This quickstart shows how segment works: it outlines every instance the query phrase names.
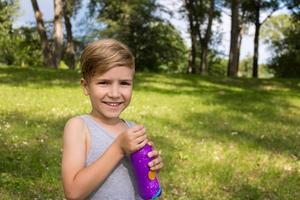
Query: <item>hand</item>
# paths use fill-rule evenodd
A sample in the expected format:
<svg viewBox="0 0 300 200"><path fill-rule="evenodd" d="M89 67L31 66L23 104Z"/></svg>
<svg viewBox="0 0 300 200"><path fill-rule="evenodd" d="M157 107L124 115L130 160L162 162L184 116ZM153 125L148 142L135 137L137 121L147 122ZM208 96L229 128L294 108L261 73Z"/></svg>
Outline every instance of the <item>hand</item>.
<svg viewBox="0 0 300 200"><path fill-rule="evenodd" d="M148 163L148 167L149 166L151 171L155 171L159 172L159 171L163 166L163 164L162 159L160 154L161 154L160 152L154 149L152 150L154 151L149 152L148 155L150 158L155 158L150 162ZM153 147L153 142L149 141L151 142L148 142L149 145Z"/></svg>
<svg viewBox="0 0 300 200"><path fill-rule="evenodd" d="M144 146L148 141L146 133L146 129L144 126L140 125L137 125L133 127L128 129L122 133L117 137L116 141L119 145L119 146L122 150L124 154L128 155L138 150Z"/></svg>

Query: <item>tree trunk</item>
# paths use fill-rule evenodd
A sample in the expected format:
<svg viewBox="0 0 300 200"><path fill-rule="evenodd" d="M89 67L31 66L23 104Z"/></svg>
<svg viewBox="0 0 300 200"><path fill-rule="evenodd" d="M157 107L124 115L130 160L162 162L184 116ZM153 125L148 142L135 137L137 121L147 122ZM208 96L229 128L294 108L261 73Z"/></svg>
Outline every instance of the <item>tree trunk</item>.
<svg viewBox="0 0 300 200"><path fill-rule="evenodd" d="M243 34L242 32L243 28L242 30L242 26L240 23L239 30L238 39L237 54L237 62L238 64L236 69L236 73L237 75L239 70L240 56L240 52L242 41Z"/></svg>
<svg viewBox="0 0 300 200"><path fill-rule="evenodd" d="M188 64L188 73L196 73L195 63L196 61L196 32L194 22L194 15L192 9L190 0L185 0L185 6L188 13L187 12L188 16L190 29L191 45L191 49L190 56Z"/></svg>
<svg viewBox="0 0 300 200"><path fill-rule="evenodd" d="M55 45L54 52L54 62L55 68L58 68L60 63L61 59L63 44L63 35L62 24L63 6L62 0L54 0L54 8L55 12L54 21L54 47Z"/></svg>
<svg viewBox="0 0 300 200"><path fill-rule="evenodd" d="M231 18L231 32L230 49L229 58L227 75L230 76L237 76L238 62L238 45L239 27L239 23L240 25L239 18L239 12L240 0L232 0L231 3L231 13L232 11Z"/></svg>
<svg viewBox="0 0 300 200"><path fill-rule="evenodd" d="M200 57L201 55L200 60L201 58L200 63L200 74L202 75L206 75L208 71L208 61L207 57L208 53L208 47L203 45L201 45L201 53Z"/></svg>
<svg viewBox="0 0 300 200"><path fill-rule="evenodd" d="M236 74L238 74L239 70L240 57L240 53L241 47L243 36L243 25L248 22L245 21L247 20L245 16L246 16L246 10L242 9L242 13L240 17L239 26L238 38L237 55L237 62L238 64L236 70Z"/></svg>
<svg viewBox="0 0 300 200"><path fill-rule="evenodd" d="M67 7L66 0L63 0L63 11L65 24L67 37L67 41L66 56L66 63L70 70L71 69L75 69L75 52L73 39L72 30L72 25L70 19L70 12Z"/></svg>
<svg viewBox="0 0 300 200"><path fill-rule="evenodd" d="M41 42L41 46L43 54L43 60L46 67L54 67L54 64L52 60L52 52L50 48L46 32L42 15L42 13L39 8L38 4L36 0L31 0L31 1L35 15L36 20L37 24L37 30L39 34Z"/></svg>
<svg viewBox="0 0 300 200"><path fill-rule="evenodd" d="M188 73L190 73L195 74L196 72L196 66L195 68L196 60L196 37L195 33L191 33L191 52L190 56L189 65Z"/></svg>
<svg viewBox="0 0 300 200"><path fill-rule="evenodd" d="M257 3L255 13L255 30L254 43L254 47L253 64L253 70L252 74L253 78L258 78L258 59L259 43L259 39L260 23L260 6L258 2Z"/></svg>
<svg viewBox="0 0 300 200"><path fill-rule="evenodd" d="M214 16L215 0L210 0L210 6L208 16L208 24L206 30L205 35L203 39L203 42L201 42L202 46L201 47L201 57L200 72L203 76L204 75L208 73L208 57L207 59L208 53L208 46L210 41L211 35L212 24ZM199 32L200 34L200 31ZM200 38L200 35L199 36Z"/></svg>

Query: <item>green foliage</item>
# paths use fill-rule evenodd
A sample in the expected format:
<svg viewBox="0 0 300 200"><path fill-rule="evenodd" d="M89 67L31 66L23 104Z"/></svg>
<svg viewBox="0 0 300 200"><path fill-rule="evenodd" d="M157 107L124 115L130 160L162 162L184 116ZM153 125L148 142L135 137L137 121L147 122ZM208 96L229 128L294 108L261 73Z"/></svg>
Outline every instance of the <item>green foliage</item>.
<svg viewBox="0 0 300 200"><path fill-rule="evenodd" d="M252 73L253 59L251 55L249 55L242 60L241 61L239 65L239 76L246 77L252 77Z"/></svg>
<svg viewBox="0 0 300 200"><path fill-rule="evenodd" d="M266 11L270 13L278 9L281 2L282 1L274 0L243 0L242 2L241 0L242 6L242 10L245 12L246 16L246 21L249 21L253 23L257 20L256 17L255 12L256 12L258 8L262 14L263 11Z"/></svg>
<svg viewBox="0 0 300 200"><path fill-rule="evenodd" d="M0 63L5 63L9 65L30 66L41 66L42 62L41 57L42 59L40 48L38 36L35 29L28 27L14 28L12 27L14 16L15 18L18 7L18 1L1 1L0 4Z"/></svg>
<svg viewBox="0 0 300 200"><path fill-rule="evenodd" d="M262 25L261 30L261 37L264 41L266 43L271 45L279 42L284 39L285 39L286 32L288 29L292 24L292 19L290 15L284 14L279 15L273 16L270 18Z"/></svg>
<svg viewBox="0 0 300 200"><path fill-rule="evenodd" d="M275 71L275 75L278 77L288 77L299 78L300 76L300 59L299 54L300 52L288 52L274 58L273 59L269 66L271 68Z"/></svg>
<svg viewBox="0 0 300 200"><path fill-rule="evenodd" d="M3 49L1 57L0 62L6 63L11 65L28 66L42 66L43 61L42 60L42 53L40 49L40 44L38 35L36 32L35 28L25 27L21 27L17 29L12 29L11 33L4 43L1 45Z"/></svg>
<svg viewBox="0 0 300 200"><path fill-rule="evenodd" d="M101 23L103 23L103 28L100 33L100 37L111 37L119 39L128 45L135 55L137 70L157 71L161 70L174 71L180 71L182 64L187 58L187 49L178 31L169 23L162 20L157 14L159 5L153 0L138 0L126 2L118 0L111 1L99 0L92 0L90 4L91 12L96 15Z"/></svg>
<svg viewBox="0 0 300 200"><path fill-rule="evenodd" d="M11 1L0 1L0 62L3 62L8 64L12 64L13 62L13 57L11 54L12 50L11 52L10 46L12 45L12 41L11 38L13 29L12 27L13 19L16 13L17 8L17 4L15 4Z"/></svg>
<svg viewBox="0 0 300 200"><path fill-rule="evenodd" d="M171 24L163 22L153 22L151 26L148 31L144 36L140 38L140 44L144 47L141 49L136 51L138 57L136 57L136 63L138 70L142 69L146 69L150 71L159 71L161 70L171 72L182 72L186 70L187 49L179 33ZM165 65L165 69L163 68Z"/></svg>
<svg viewBox="0 0 300 200"><path fill-rule="evenodd" d="M236 79L204 77L197 75L167 75L147 73L137 73L134 87L134 97L131 104L122 115L123 118L145 125L148 133L156 148L161 149L165 167L159 174L163 189L162 200L237 199L295 199L300 196L300 105L300 80L286 80L272 79L268 80L250 79ZM63 126L70 117L90 112L89 99L83 95L79 85L79 74L75 71L47 69L41 68L34 69L30 68L0 67L0 195L1 199L64 199L60 171Z"/></svg>
<svg viewBox="0 0 300 200"><path fill-rule="evenodd" d="M15 17L18 6L18 1L12 2L14 1L5 0L1 0L0 3L0 34L1 38L6 36L12 28L12 26L13 18Z"/></svg>
<svg viewBox="0 0 300 200"><path fill-rule="evenodd" d="M264 32L269 32L266 35L270 37L269 41L271 45L274 50L275 54L270 63L269 62L269 67L274 70L276 76L281 77L300 77L300 40L299 42L300 34L300 30L299 28L300 24L300 20L294 20L290 18L280 15L275 17L269 21L266 27L264 27Z"/></svg>
<svg viewBox="0 0 300 200"><path fill-rule="evenodd" d="M228 60L223 58L221 58L215 55L211 54L210 53L208 60L209 60L209 64L208 74L212 76L226 76L227 70L227 66Z"/></svg>
<svg viewBox="0 0 300 200"><path fill-rule="evenodd" d="M251 55L247 55L244 59L241 60L239 67L239 71L238 75L241 77L245 77L250 78L252 77L252 75L253 59ZM268 67L268 66L264 64L260 64L259 67L259 77L262 78L270 78L274 76L274 74L273 70Z"/></svg>
<svg viewBox="0 0 300 200"><path fill-rule="evenodd" d="M78 0L65 0L66 7L66 11L69 16L70 16L74 15L72 14L77 15L78 12L82 6L82 1Z"/></svg>

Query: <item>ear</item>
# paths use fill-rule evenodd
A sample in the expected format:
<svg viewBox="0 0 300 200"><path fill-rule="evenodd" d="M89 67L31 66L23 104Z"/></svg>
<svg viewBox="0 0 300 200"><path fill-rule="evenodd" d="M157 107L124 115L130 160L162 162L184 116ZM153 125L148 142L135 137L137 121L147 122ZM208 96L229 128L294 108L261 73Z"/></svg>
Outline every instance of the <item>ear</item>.
<svg viewBox="0 0 300 200"><path fill-rule="evenodd" d="M84 95L88 96L89 94L89 90L88 83L85 79L81 78L80 82L81 80L81 84L83 91Z"/></svg>

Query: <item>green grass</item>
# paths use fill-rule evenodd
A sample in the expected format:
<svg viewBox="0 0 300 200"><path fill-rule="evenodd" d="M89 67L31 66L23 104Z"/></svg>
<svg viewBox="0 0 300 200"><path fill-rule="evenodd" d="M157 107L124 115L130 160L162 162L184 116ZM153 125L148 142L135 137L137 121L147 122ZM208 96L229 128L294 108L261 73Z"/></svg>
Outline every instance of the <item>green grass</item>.
<svg viewBox="0 0 300 200"><path fill-rule="evenodd" d="M163 199L186 200L215 199L300 199L300 80L283 80L273 79L267 80L202 77L195 75L168 75L145 73L137 73L132 103L121 117L146 125L150 138L155 142L155 146L162 151L165 166L159 175L163 188ZM79 74L75 71L8 67L0 66L0 199L64 199L60 176L60 167L63 127L67 119L73 116L89 112L89 100L82 93L79 83Z"/></svg>

